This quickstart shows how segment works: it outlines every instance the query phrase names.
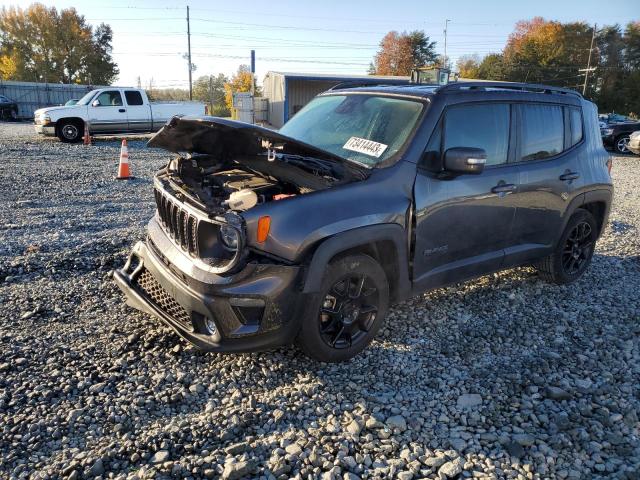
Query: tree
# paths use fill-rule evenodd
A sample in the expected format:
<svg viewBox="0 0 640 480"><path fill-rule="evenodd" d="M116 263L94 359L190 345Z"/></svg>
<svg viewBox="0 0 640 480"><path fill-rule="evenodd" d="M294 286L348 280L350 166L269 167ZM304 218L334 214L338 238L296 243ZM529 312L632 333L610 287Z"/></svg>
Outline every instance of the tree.
<svg viewBox="0 0 640 480"><path fill-rule="evenodd" d="M460 77L465 78L475 79L479 78L479 70L481 61L479 55L475 54L473 55L464 55L460 57L457 62L457 66L458 72Z"/></svg>
<svg viewBox="0 0 640 480"><path fill-rule="evenodd" d="M253 76L248 65L240 65L236 74L232 77L230 81L224 83L225 101L227 107L230 112L233 107L233 93L242 92L250 92L252 83L254 80ZM258 90L254 82L254 91Z"/></svg>
<svg viewBox="0 0 640 480"><path fill-rule="evenodd" d="M379 75L393 75L408 76L413 68L430 65L434 63L437 59L437 55L435 51L436 42L432 42L424 32L415 30L417 31L399 33L395 31L388 32L383 38L380 43L380 49L375 56L369 72Z"/></svg>
<svg viewBox="0 0 640 480"><path fill-rule="evenodd" d="M118 76L118 69L111 56L112 30L108 25L102 24L94 30L74 8L63 9L59 13L55 7L48 8L41 4L35 3L24 10L13 7L8 8L4 7L0 10L0 74L6 79L70 83L109 84Z"/></svg>
<svg viewBox="0 0 640 480"><path fill-rule="evenodd" d="M228 116L230 113L226 105L225 92L225 84L229 83L229 79L223 74L219 74L216 76L212 75L206 76L202 76L195 80L193 87L193 98L209 104L211 113L217 116Z"/></svg>

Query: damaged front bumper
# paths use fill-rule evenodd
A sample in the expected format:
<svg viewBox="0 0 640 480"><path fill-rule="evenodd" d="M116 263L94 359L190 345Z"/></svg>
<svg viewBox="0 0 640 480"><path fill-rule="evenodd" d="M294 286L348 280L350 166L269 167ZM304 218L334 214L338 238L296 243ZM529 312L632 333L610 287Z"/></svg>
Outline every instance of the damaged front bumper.
<svg viewBox="0 0 640 480"><path fill-rule="evenodd" d="M159 318L184 338L203 350L225 352L256 351L292 343L298 330L298 319L303 318L302 309L309 303L308 294L302 294L299 282L302 269L298 266L270 264L249 263L239 272L230 276L221 276L198 269L167 237L157 236L136 244L125 266L114 274L115 282L125 294L129 305ZM152 219L150 230L154 227Z"/></svg>

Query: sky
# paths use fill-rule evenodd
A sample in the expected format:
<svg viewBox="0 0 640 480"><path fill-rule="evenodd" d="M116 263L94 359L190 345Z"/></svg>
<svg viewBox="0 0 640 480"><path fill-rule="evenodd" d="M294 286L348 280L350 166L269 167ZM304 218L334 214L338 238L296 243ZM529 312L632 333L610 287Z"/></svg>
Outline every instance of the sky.
<svg viewBox="0 0 640 480"><path fill-rule="evenodd" d="M259 84L269 70L310 73L365 74L383 36L390 30L405 31L422 30L437 43L436 51L444 54L444 25L448 19L447 52L454 65L460 55L500 52L518 20L539 16L564 22L583 21L592 24L621 24L640 19L640 0L457 0L453 1L413 0L325 0L312 2L301 0L244 1L198 0L181 1L151 0L126 1L56 0L39 0L43 4L61 9L74 6L93 26L107 22L114 30L113 56L121 71L116 83L123 86L136 86L139 76L143 86L188 88L187 45L186 6L190 6L192 61L196 67L193 77L218 73L233 74L240 64L249 64L251 48L256 51L256 74ZM0 6L27 7L32 1L0 0Z"/></svg>

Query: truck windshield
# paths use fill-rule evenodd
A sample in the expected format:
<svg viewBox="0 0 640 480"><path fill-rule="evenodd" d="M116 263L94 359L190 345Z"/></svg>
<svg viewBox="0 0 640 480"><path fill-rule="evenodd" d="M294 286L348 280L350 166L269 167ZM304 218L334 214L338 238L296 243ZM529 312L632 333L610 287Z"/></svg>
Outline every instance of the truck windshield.
<svg viewBox="0 0 640 480"><path fill-rule="evenodd" d="M77 105L87 105L93 97L96 94L97 90L93 90L85 94L79 101L78 99Z"/></svg>
<svg viewBox="0 0 640 480"><path fill-rule="evenodd" d="M333 153L346 159L373 167L391 157L403 147L412 131L423 108L423 104L418 101L373 95L354 94L350 95L330 95L318 97L309 103L280 129L280 133Z"/></svg>

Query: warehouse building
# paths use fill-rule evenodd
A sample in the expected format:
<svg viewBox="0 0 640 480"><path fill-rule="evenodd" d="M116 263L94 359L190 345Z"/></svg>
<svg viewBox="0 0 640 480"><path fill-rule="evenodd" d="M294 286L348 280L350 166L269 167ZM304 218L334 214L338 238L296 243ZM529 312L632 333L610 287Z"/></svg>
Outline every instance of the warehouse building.
<svg viewBox="0 0 640 480"><path fill-rule="evenodd" d="M359 84L401 84L409 82L409 77L389 76L354 75L312 74L281 72L270 71L266 74L263 84L263 94L268 100L268 123L274 127L279 128L313 98L317 95L343 82L355 82Z"/></svg>

